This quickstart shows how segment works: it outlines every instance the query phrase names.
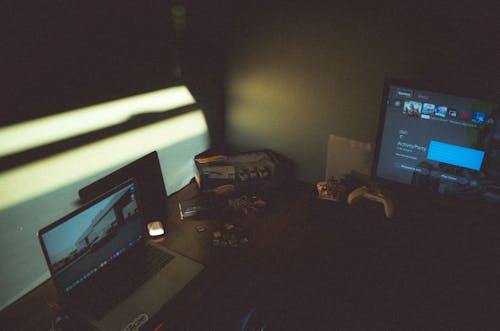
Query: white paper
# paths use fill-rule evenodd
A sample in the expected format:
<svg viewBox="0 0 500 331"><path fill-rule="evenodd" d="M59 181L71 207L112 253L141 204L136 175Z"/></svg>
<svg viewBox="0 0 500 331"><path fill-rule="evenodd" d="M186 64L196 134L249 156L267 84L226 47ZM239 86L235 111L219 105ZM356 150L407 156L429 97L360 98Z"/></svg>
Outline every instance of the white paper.
<svg viewBox="0 0 500 331"><path fill-rule="evenodd" d="M371 171L372 155L372 144L333 135L332 133L329 137L327 149L326 179L333 177L340 178L354 171L364 174L369 176Z"/></svg>

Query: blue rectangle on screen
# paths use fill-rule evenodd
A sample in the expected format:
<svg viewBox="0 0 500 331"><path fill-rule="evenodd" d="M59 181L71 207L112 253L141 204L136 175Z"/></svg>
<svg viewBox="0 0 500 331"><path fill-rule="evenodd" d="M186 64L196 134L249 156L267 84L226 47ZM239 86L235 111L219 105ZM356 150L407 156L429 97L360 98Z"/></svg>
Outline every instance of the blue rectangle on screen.
<svg viewBox="0 0 500 331"><path fill-rule="evenodd" d="M427 159L435 161L442 162L449 164L474 170L480 170L485 152L480 150L473 149L459 146L440 142L431 140L428 151Z"/></svg>

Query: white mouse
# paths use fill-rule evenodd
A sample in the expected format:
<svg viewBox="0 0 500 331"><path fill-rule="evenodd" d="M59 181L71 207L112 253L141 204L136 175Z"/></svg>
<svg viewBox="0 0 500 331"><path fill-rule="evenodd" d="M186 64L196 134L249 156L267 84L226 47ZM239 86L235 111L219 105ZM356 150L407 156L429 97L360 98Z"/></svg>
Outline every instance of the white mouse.
<svg viewBox="0 0 500 331"><path fill-rule="evenodd" d="M165 231L164 230L163 224L159 221L155 221L148 223L147 228L148 228L148 232L151 237L158 237L164 235Z"/></svg>

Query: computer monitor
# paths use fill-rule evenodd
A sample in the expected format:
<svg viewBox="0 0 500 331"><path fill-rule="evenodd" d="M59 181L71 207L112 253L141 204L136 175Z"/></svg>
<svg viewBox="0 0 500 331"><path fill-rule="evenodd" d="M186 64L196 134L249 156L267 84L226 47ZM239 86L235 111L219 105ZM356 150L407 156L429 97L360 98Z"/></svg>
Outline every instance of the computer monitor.
<svg viewBox="0 0 500 331"><path fill-rule="evenodd" d="M165 187L161 168L157 152L154 151L108 174L102 178L80 189L78 193L81 201L84 203L89 201L125 181L130 178L135 178L138 187L141 193L140 202L143 207L144 219L146 223L157 221L165 222L167 207L166 201L167 193Z"/></svg>
<svg viewBox="0 0 500 331"><path fill-rule="evenodd" d="M411 84L390 80L386 80L382 101L379 128L372 171L372 175L376 181L395 186L408 187L444 195L491 202L496 204L500 203L500 114L497 103L465 96L460 96L424 89Z"/></svg>

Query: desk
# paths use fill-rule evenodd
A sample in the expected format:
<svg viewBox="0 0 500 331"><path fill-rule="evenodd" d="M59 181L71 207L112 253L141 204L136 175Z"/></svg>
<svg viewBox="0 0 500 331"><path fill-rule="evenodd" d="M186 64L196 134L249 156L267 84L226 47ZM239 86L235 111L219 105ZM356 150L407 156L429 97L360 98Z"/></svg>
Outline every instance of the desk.
<svg viewBox="0 0 500 331"><path fill-rule="evenodd" d="M212 289L217 282L234 269L245 263L250 267L250 263L255 263L267 256L270 252L275 255L282 254L286 255L287 241L293 244L295 233L300 234L300 231L294 231L295 227L303 226L305 222L306 205L302 201L313 197L311 185L295 183L283 194L275 195L270 206L262 213L224 219L192 219L180 220L178 203L197 194L197 187L192 183L180 191L170 196L168 200L166 235L160 243L168 248L199 262L203 263L206 267L205 272L190 287L175 299L175 305L171 305L165 309L165 317L158 317L158 320L168 319L171 313L177 317L168 322L183 323L183 316L189 320L193 312L192 305L201 305L207 288ZM57 294L50 279L0 313L0 320L14 330L48 330L56 314L49 306L57 301ZM251 241L246 247L236 248L213 248L211 242L213 232L226 222L237 223L243 226L247 231ZM195 229L195 225L203 225L207 227L207 231L199 234Z"/></svg>
<svg viewBox="0 0 500 331"><path fill-rule="evenodd" d="M405 208L397 201L397 214L392 222L384 218L382 205L365 201L352 207L316 199L313 185L295 183L273 195L268 211L231 219L191 220L181 221L178 212L178 201L191 197L197 192L193 184L168 198L168 217L167 234L162 244L206 265L206 270L183 291L153 320L151 326L163 320L165 330L237 330L245 313L255 306L260 319L266 322L270 330L350 330L453 329L488 330L500 325L496 309L500 304L499 280L500 276L500 224L494 220L484 222L455 214L447 210L430 210ZM47 330L54 315L46 304L56 301L56 292L49 280L0 314L1 319L18 330ZM233 249L212 248L211 232L227 221L239 223L249 231L250 239L249 247ZM197 233L194 227L201 224L209 227L205 233Z"/></svg>
<svg viewBox="0 0 500 331"><path fill-rule="evenodd" d="M425 203L424 208L413 201L396 201L398 209L395 218L390 221L384 217L383 207L378 203L363 201L352 207L339 203L316 200L313 186L297 185L284 191L277 198L272 209L261 215L250 215L238 221L252 232L252 245L246 250L224 250L210 249L208 241L201 255L208 266L205 276L195 291L189 292L190 298L169 307L162 316L168 329L209 330L237 330L245 313L254 306L270 330L358 330L445 329L494 330L500 323L496 308L500 303L500 224L493 219L482 220L462 209L455 211ZM198 235L190 229L188 223L181 223L176 231L189 231L193 242ZM178 246L179 250L189 251L190 247ZM198 249L191 247L194 257ZM189 236L186 232L178 238Z"/></svg>
<svg viewBox="0 0 500 331"><path fill-rule="evenodd" d="M308 219L310 202L315 199L314 186L295 182L283 191L275 192L269 200L269 205L264 211L236 217L219 217L206 220L180 220L178 213L178 201L194 195L196 191L192 185L168 199L168 207L170 224L165 243L167 247L202 263L206 266L205 272L164 311L161 317L165 322L166 329L190 329L195 330L218 329L237 329L244 314L260 300L259 296L266 295L268 288L263 287L263 283L272 283L281 272L277 272L294 259L294 253L304 240ZM212 248L212 232L220 228L225 222L238 224L246 230L250 241L247 246L236 248ZM194 227L198 225L203 225L208 228L206 232L198 233Z"/></svg>

